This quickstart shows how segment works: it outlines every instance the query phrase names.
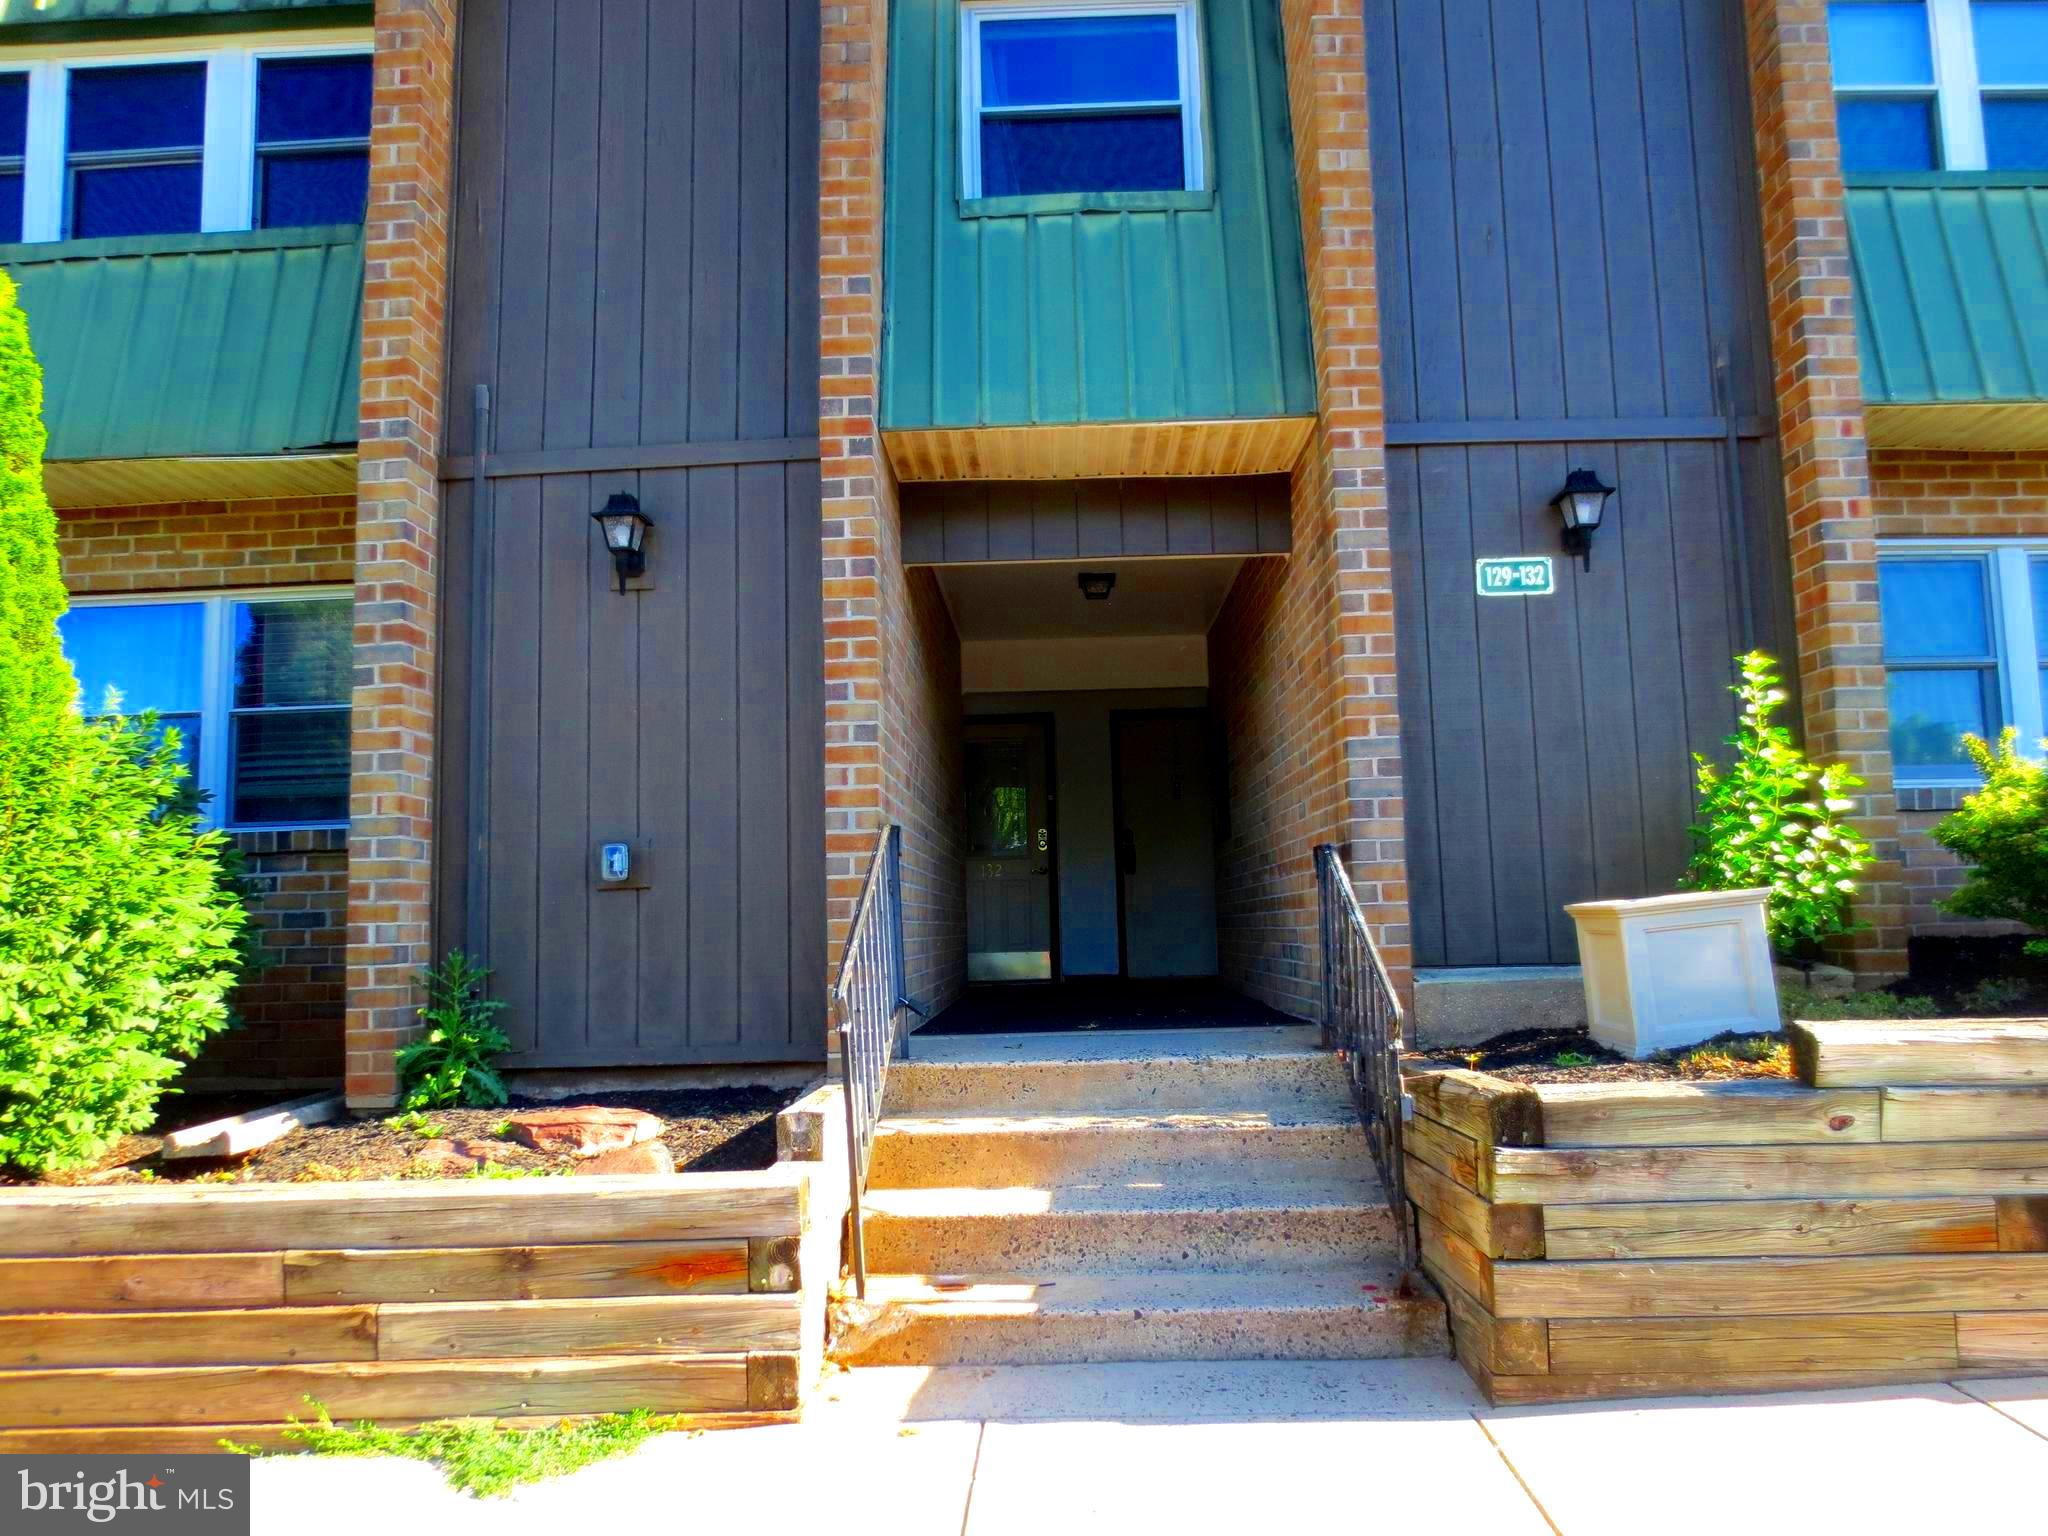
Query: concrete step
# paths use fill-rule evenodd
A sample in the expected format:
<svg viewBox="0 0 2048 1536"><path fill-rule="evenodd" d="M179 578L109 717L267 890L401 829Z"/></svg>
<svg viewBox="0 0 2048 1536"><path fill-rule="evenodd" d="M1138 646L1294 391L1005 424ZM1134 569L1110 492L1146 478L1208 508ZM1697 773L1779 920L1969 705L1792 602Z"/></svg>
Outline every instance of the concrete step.
<svg viewBox="0 0 2048 1536"><path fill-rule="evenodd" d="M836 1306L831 1355L849 1365L991 1365L1176 1360L1369 1359L1444 1355L1448 1346L1443 1306L1424 1282L1385 1266L1339 1271L985 1277L936 1285L924 1275L870 1275L867 1301L844 1301Z"/></svg>
<svg viewBox="0 0 2048 1536"><path fill-rule="evenodd" d="M913 1038L911 1059L891 1065L885 1103L888 1113L1027 1113L1052 1107L1076 1110L1175 1112L1253 1103L1306 1111L1330 1109L1347 1102L1347 1081L1337 1055L1321 1048L1319 1032L1310 1025L1254 1029L1100 1032L1081 1034Z"/></svg>
<svg viewBox="0 0 2048 1536"><path fill-rule="evenodd" d="M1277 1271L1393 1262L1399 1249L1396 1228L1377 1181L1337 1175L1245 1185L1121 1182L1043 1187L871 1189L863 1202L867 1260L871 1271L960 1274L1018 1272L1044 1274L1219 1269Z"/></svg>
<svg viewBox="0 0 2048 1536"><path fill-rule="evenodd" d="M1307 1176L1369 1168L1362 1126L1346 1105L1341 1112L1296 1119L1268 1109L1167 1113L1054 1111L1025 1115L889 1115L876 1128L869 1179L870 1188L1009 1187L1166 1178L1178 1186L1293 1176L1272 1165L1324 1165Z"/></svg>

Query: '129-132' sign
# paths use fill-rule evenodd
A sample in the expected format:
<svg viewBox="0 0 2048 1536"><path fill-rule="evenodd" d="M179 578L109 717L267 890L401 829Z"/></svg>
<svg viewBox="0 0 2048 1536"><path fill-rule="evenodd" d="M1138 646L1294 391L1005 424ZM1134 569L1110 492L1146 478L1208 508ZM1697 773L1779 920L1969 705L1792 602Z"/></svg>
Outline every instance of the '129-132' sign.
<svg viewBox="0 0 2048 1536"><path fill-rule="evenodd" d="M1553 561L1547 555L1481 558L1476 561L1476 582L1478 595L1492 597L1518 597L1550 595L1555 591Z"/></svg>

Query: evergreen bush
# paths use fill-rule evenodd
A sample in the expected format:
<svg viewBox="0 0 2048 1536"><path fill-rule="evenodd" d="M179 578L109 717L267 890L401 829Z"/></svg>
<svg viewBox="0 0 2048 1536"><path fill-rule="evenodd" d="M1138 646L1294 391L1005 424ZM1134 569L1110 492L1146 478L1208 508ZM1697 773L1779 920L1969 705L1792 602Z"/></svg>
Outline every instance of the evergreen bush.
<svg viewBox="0 0 2048 1536"><path fill-rule="evenodd" d="M1963 747L1985 782L1933 830L1934 840L1970 865L1964 884L1940 904L1945 911L1967 918L2015 921L2037 929L2048 928L2048 767L2019 755L2016 730L2007 727L1995 748L1978 737L1964 736ZM2026 946L2031 954L2048 954L2048 940L2035 939Z"/></svg>

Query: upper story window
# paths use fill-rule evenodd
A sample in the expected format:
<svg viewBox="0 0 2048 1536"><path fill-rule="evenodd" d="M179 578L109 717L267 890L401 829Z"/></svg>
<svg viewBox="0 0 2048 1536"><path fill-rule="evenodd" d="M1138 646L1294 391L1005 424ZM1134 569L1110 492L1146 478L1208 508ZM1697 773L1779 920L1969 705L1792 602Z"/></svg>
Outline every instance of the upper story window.
<svg viewBox="0 0 2048 1536"><path fill-rule="evenodd" d="M975 199L1050 193L1204 190L1198 30L1192 4L1098 3L1048 5L987 0L962 6L962 195Z"/></svg>
<svg viewBox="0 0 2048 1536"><path fill-rule="evenodd" d="M124 713L157 712L161 724L177 728L187 768L210 797L209 819L232 828L299 827L343 824L348 818L352 597L346 592L288 592L119 601L79 600L58 622L64 646L81 686L81 708L100 710L110 686L118 691Z"/></svg>
<svg viewBox="0 0 2048 1536"><path fill-rule="evenodd" d="M372 60L360 43L274 46L258 42L183 51L93 56L73 53L21 63L0 57L0 240L48 240L361 222L367 198Z"/></svg>
<svg viewBox="0 0 2048 1536"><path fill-rule="evenodd" d="M1878 568L1895 778L1901 783L1970 783L1977 776L1958 746L1964 732L1992 741L2007 724L2018 728L2022 749L2034 750L2043 734L2048 705L2048 546L2009 545L1896 545L1883 550Z"/></svg>
<svg viewBox="0 0 2048 1536"><path fill-rule="evenodd" d="M2048 170L2048 0L1835 0L1829 7L1830 38L1844 172Z"/></svg>

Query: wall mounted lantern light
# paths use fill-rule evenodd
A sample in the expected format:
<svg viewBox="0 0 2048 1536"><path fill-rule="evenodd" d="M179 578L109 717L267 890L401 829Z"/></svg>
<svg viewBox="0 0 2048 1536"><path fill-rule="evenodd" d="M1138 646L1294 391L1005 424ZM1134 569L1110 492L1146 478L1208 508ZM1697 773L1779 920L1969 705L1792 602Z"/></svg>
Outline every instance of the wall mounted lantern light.
<svg viewBox="0 0 2048 1536"><path fill-rule="evenodd" d="M1087 601L1106 601L1110 596L1118 579L1114 572L1080 572L1077 579L1079 588Z"/></svg>
<svg viewBox="0 0 2048 1536"><path fill-rule="evenodd" d="M1581 556L1585 570L1590 570L1590 552L1594 534L1601 525L1607 500L1614 492L1614 488L1603 483L1596 472L1585 469L1573 469L1563 488L1553 499L1552 505L1558 510L1563 525L1562 544L1566 553Z"/></svg>
<svg viewBox="0 0 2048 1536"><path fill-rule="evenodd" d="M593 520L599 525L607 548L611 554L620 594L626 593L628 580L643 575L645 568L644 539L653 522L642 512L636 497L620 491L612 495L603 509L593 513Z"/></svg>

